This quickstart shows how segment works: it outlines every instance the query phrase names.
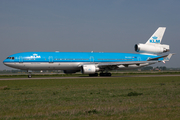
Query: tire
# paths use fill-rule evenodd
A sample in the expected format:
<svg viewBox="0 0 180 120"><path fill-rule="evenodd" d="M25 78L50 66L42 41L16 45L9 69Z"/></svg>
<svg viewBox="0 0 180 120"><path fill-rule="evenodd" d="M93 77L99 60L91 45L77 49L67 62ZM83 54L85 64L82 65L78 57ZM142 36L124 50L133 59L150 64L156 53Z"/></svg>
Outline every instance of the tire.
<svg viewBox="0 0 180 120"><path fill-rule="evenodd" d="M89 74L90 77L97 77L98 75L98 73L93 73L95 74Z"/></svg>
<svg viewBox="0 0 180 120"><path fill-rule="evenodd" d="M111 76L111 73L100 73L100 76Z"/></svg>

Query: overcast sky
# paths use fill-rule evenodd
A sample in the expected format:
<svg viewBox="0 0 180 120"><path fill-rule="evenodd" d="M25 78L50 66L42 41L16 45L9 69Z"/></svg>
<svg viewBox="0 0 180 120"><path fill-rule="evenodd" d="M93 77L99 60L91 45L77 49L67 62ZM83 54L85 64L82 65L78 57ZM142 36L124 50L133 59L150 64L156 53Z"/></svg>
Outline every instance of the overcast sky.
<svg viewBox="0 0 180 120"><path fill-rule="evenodd" d="M167 27L161 44L170 44L170 53L177 53L171 59L170 61L165 64L161 63L156 64L156 66L176 67L180 67L179 60L180 62L180 39L180 0L0 0L0 70L9 69L13 69L7 67L3 64L3 60L10 55L21 52L36 51L51 51L74 52L87 52L91 51L98 52L120 52L135 53L134 46L137 43L145 43L158 27Z"/></svg>

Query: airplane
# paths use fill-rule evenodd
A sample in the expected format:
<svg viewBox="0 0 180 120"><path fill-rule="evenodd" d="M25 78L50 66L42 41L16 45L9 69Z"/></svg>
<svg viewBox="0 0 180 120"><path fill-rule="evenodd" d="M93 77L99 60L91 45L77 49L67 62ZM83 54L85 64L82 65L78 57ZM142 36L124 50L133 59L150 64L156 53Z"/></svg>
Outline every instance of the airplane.
<svg viewBox="0 0 180 120"><path fill-rule="evenodd" d="M28 74L28 78L32 78L32 71L35 70L63 70L65 74L80 72L83 74L89 74L89 76L111 76L110 70L123 70L134 69L161 62L169 61L173 53L169 53L168 55L161 55L163 56L158 55L169 51L170 49L169 45L161 44L161 41L163 37L166 27L159 27L155 32L148 40L145 44L141 43L135 45L135 51L139 53L119 53L97 52L58 52L60 51L52 52L27 52L19 53L11 55L4 60L3 63L7 66L23 70L27 70Z"/></svg>

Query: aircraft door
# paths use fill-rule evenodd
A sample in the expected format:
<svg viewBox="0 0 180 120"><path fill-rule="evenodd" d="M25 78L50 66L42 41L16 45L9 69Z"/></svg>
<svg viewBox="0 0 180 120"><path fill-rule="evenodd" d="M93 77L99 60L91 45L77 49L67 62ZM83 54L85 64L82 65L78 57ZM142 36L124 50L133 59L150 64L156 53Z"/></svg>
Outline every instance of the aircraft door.
<svg viewBox="0 0 180 120"><path fill-rule="evenodd" d="M23 57L21 55L19 58L19 63L23 63Z"/></svg>
<svg viewBox="0 0 180 120"><path fill-rule="evenodd" d="M91 55L90 60L91 63L94 62L94 57L92 56Z"/></svg>
<svg viewBox="0 0 180 120"><path fill-rule="evenodd" d="M141 61L141 57L138 57L138 61Z"/></svg>
<svg viewBox="0 0 180 120"><path fill-rule="evenodd" d="M53 57L51 55L49 58L49 63L53 63Z"/></svg>

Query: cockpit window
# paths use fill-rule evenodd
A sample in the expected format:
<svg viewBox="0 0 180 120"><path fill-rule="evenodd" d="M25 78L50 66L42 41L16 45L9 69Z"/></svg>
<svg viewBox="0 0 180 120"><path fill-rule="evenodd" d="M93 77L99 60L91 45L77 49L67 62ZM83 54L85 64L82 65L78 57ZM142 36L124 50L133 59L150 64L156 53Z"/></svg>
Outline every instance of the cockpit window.
<svg viewBox="0 0 180 120"><path fill-rule="evenodd" d="M14 57L7 57L7 59L11 59L14 60Z"/></svg>

